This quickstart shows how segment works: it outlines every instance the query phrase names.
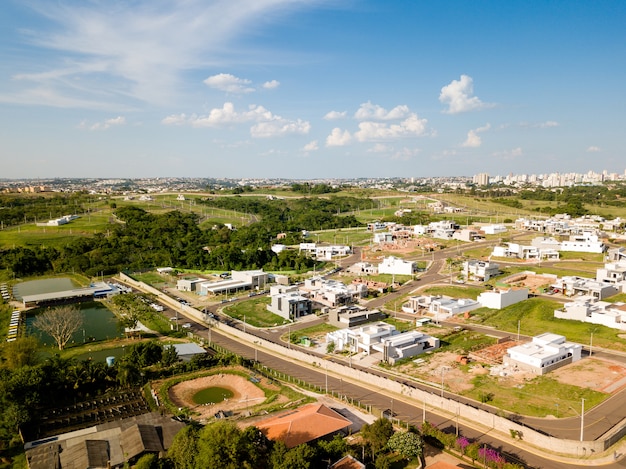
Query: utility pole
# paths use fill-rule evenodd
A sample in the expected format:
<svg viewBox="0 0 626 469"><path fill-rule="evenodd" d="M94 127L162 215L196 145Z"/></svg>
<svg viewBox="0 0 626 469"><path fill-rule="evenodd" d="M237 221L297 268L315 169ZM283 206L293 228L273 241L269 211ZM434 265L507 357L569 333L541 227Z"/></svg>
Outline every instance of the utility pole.
<svg viewBox="0 0 626 469"><path fill-rule="evenodd" d="M584 441L584 420L585 404L585 400L586 399L582 398L581 418L580 436L580 440L581 442Z"/></svg>

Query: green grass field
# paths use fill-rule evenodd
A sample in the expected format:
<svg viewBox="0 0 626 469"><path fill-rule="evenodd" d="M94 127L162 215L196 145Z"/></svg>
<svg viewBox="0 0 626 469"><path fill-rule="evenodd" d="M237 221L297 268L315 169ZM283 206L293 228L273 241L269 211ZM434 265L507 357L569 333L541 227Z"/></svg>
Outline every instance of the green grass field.
<svg viewBox="0 0 626 469"><path fill-rule="evenodd" d="M626 339L620 337L620 331L603 326L575 321L554 318L554 310L561 307L561 303L554 301L537 298L532 298L499 310L494 310L486 308L481 308L473 311L470 321L494 327L501 331L508 331L513 334L517 334L518 320L520 327L520 332L525 335L534 336L547 332L563 335L569 341L585 345L590 343L592 331L594 347L599 347L617 351L626 352Z"/></svg>
<svg viewBox="0 0 626 469"><path fill-rule="evenodd" d="M283 318L268 311L265 307L271 303L270 297L258 297L227 306L222 309L224 313L237 320L244 321L248 324L254 327L270 327L283 324L288 322Z"/></svg>
<svg viewBox="0 0 626 469"><path fill-rule="evenodd" d="M473 378L474 389L461 394L479 401L487 401L489 404L516 414L540 417L559 414L559 418L579 416L581 398L585 399L586 408L590 409L605 400L610 395L585 388L561 383L547 376L537 377L530 381L518 386L504 386L498 382L498 378L485 375L481 375Z"/></svg>

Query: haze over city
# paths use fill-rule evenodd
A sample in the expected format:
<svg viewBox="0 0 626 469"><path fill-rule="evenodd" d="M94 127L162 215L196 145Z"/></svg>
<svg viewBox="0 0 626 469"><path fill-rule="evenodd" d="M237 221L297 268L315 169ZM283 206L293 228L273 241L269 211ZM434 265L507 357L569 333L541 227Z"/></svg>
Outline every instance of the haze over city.
<svg viewBox="0 0 626 469"><path fill-rule="evenodd" d="M286 178L427 176L602 171L624 173L625 67L626 3L618 1L476 2L274 0L89 2L80 1L6 0L0 20L0 178L97 177L281 177Z"/></svg>

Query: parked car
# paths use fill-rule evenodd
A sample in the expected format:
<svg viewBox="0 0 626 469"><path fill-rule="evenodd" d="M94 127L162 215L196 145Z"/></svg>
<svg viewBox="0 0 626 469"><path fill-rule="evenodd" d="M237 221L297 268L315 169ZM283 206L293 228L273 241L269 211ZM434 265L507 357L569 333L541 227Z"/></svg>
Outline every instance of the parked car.
<svg viewBox="0 0 626 469"><path fill-rule="evenodd" d="M181 326L186 329L191 329L192 325L191 323L186 323Z"/></svg>

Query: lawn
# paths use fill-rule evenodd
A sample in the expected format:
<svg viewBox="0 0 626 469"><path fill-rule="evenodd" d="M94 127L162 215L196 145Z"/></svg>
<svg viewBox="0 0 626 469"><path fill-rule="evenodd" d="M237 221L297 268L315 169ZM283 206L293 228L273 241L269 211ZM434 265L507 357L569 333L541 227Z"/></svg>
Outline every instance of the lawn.
<svg viewBox="0 0 626 469"><path fill-rule="evenodd" d="M282 339L286 341L290 339L292 343L300 343L301 338L307 337L313 340L320 341L325 341L325 337L328 332L332 332L339 329L337 327L325 323L313 326L307 328L289 332L283 335Z"/></svg>
<svg viewBox="0 0 626 469"><path fill-rule="evenodd" d="M427 288L422 292L423 294L434 295L442 295L457 298L470 298L475 300L478 296L480 294L486 290L482 287L470 286L465 285L463 286L450 285L452 286L435 286Z"/></svg>
<svg viewBox="0 0 626 469"><path fill-rule="evenodd" d="M508 331L513 334L517 334L518 320L520 327L520 332L525 335L534 336L547 332L563 335L570 341L582 344L589 344L593 331L593 346L619 351L626 352L626 339L620 338L620 331L603 326L576 321L554 318L554 310L563 307L559 302L538 298L532 298L499 310L494 310L486 308L480 308L472 312L472 317L470 321L493 327L502 331Z"/></svg>
<svg viewBox="0 0 626 469"><path fill-rule="evenodd" d="M270 327L287 323L288 321L281 317L268 311L266 307L272 300L268 297L257 297L252 299L224 307L223 312L231 317L245 322L254 327Z"/></svg>
<svg viewBox="0 0 626 469"><path fill-rule="evenodd" d="M559 413L559 418L579 416L581 399L585 398L585 406L589 409L594 407L610 396L610 395L586 388L561 383L547 376L540 376L517 386L509 385L504 385L498 382L498 378L485 375L481 375L473 378L474 389L461 394L482 402L487 402L491 405L506 410L515 414L542 417Z"/></svg>

